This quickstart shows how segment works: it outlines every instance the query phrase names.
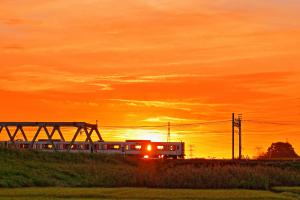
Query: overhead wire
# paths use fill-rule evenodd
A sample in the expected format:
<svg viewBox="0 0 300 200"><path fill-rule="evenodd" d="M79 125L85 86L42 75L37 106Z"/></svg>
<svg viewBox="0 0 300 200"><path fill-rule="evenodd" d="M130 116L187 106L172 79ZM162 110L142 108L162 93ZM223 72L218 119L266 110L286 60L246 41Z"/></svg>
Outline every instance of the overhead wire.
<svg viewBox="0 0 300 200"><path fill-rule="evenodd" d="M300 122L292 121L271 121L255 120L242 120L245 122L257 123L262 124L278 125L286 126L287 125L300 125Z"/></svg>
<svg viewBox="0 0 300 200"><path fill-rule="evenodd" d="M201 125L212 124L219 123L230 122L230 120L220 120L216 121L212 121L198 122L193 123L177 124L173 124L167 125L169 124L161 125L154 125L150 126L146 125L134 126L100 126L103 128L109 128L126 129L143 128L165 128L169 126L174 127L191 126L196 126Z"/></svg>

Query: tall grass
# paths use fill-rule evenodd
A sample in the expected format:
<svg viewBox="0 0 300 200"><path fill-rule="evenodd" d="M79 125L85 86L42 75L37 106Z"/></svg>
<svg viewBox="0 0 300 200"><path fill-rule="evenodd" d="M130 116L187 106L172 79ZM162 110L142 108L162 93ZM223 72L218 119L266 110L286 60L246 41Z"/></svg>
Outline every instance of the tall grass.
<svg viewBox="0 0 300 200"><path fill-rule="evenodd" d="M256 189L268 189L274 186L300 186L300 172L299 163L295 162L277 162L271 163L249 162L211 161L157 160L142 160L129 157L125 157L115 155L83 154L61 153L51 153L31 151L21 151L5 149L0 149L0 187L19 187L42 186L84 187L152 187L175 188L233 188Z"/></svg>

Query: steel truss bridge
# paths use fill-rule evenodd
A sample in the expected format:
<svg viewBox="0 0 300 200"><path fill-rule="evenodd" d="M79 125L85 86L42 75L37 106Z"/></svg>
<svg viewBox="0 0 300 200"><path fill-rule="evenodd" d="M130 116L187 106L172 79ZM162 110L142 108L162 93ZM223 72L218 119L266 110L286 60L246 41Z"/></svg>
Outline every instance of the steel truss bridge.
<svg viewBox="0 0 300 200"><path fill-rule="evenodd" d="M42 130L44 130L48 138L48 142L52 145L53 150L56 150L56 146L54 144L55 140L52 138L56 131L59 134L61 141L65 142L65 139L61 130L63 128L76 128L76 132L74 134L69 146L68 151L70 151L72 146L78 137L79 133L84 132L86 136L85 142L89 142L91 144L95 144L91 137L94 132L95 132L99 140L97 141L103 142L102 137L98 129L98 124L92 124L84 122L0 122L0 138L2 133L2 132L6 132L8 136L11 143L17 148L16 141L16 137L19 132L21 133L25 141L30 143L28 148L32 149L38 137ZM24 130L24 127L36 127L37 131L35 132L32 140L28 141L28 138ZM16 131L11 132L10 128L14 127Z"/></svg>

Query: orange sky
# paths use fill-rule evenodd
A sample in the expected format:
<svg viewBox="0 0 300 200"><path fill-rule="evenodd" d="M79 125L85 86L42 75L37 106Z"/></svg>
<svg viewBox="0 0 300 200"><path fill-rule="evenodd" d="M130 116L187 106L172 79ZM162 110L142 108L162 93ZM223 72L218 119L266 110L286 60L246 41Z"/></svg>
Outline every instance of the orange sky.
<svg viewBox="0 0 300 200"><path fill-rule="evenodd" d="M83 121L94 122L99 119L100 125L158 125L168 123L190 123L202 121L230 119L232 112L243 113L245 119L272 121L294 121L299 122L286 126L245 123L243 129L244 154L251 156L256 154L258 148L266 149L272 142L289 140L300 154L300 6L300 2L296 0L251 1L225 0L206 1L202 0L63 0L0 0L0 80L1 104L0 121ZM172 129L172 141L186 141L188 150L190 144L194 145L194 155L200 157L231 157L230 123L216 125L200 126L195 128L183 127ZM132 130L128 129L120 130L102 129L103 139L108 140L141 139L166 140L166 130Z"/></svg>

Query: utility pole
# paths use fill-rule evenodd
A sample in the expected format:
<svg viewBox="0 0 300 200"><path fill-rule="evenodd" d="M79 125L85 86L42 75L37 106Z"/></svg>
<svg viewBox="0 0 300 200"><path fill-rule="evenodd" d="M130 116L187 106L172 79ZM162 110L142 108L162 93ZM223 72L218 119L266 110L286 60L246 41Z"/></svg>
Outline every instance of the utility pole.
<svg viewBox="0 0 300 200"><path fill-rule="evenodd" d="M238 117L238 122L239 136L239 160L243 159L242 158L242 117L241 113Z"/></svg>
<svg viewBox="0 0 300 200"><path fill-rule="evenodd" d="M168 124L168 129L167 142L170 142L171 132L171 125L169 121Z"/></svg>
<svg viewBox="0 0 300 200"><path fill-rule="evenodd" d="M235 148L235 141L234 137L235 133L235 128L238 128L239 144L239 157L238 157L240 161L242 158L242 115L240 114L239 113L238 118L235 118L235 114L233 112L232 117L232 160L235 160L235 156L234 152Z"/></svg>
<svg viewBox="0 0 300 200"><path fill-rule="evenodd" d="M235 133L235 113L232 113L232 160L236 159L235 158L235 153L234 152L235 146L234 142L235 143L234 135Z"/></svg>

